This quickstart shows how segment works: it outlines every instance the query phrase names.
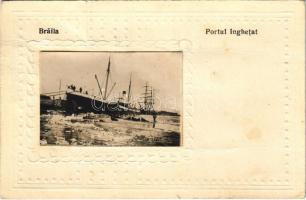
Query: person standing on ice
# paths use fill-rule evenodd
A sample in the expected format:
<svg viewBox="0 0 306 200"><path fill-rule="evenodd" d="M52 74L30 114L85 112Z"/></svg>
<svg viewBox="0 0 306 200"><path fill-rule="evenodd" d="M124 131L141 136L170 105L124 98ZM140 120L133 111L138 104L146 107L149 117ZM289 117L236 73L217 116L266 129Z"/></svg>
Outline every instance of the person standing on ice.
<svg viewBox="0 0 306 200"><path fill-rule="evenodd" d="M153 128L155 128L156 121L157 115L158 114L154 111L152 112L153 120Z"/></svg>

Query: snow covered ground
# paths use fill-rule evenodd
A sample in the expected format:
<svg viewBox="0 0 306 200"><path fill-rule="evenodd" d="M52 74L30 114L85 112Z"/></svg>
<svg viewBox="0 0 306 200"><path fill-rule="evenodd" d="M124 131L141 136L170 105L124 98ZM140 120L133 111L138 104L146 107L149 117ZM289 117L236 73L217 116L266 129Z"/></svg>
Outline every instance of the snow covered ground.
<svg viewBox="0 0 306 200"><path fill-rule="evenodd" d="M82 114L75 116L66 116L57 112L52 112L50 113L41 115L40 141L41 145L76 145L89 146L93 145L104 146L179 146L181 141L181 135L180 116L174 116L158 115L155 128L153 128L153 117L149 115L134 116L133 120L123 119L120 118L113 121L108 115L98 114ZM138 119L142 121L137 121Z"/></svg>

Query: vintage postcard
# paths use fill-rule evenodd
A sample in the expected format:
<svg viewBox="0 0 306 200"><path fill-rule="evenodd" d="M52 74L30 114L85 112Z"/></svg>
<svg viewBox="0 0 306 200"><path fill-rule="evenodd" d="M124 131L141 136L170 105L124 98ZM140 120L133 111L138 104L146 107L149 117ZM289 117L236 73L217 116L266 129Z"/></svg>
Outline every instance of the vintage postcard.
<svg viewBox="0 0 306 200"><path fill-rule="evenodd" d="M1 2L0 22L0 198L236 198L303 198L305 194L305 14L304 1L290 1L7 1Z"/></svg>

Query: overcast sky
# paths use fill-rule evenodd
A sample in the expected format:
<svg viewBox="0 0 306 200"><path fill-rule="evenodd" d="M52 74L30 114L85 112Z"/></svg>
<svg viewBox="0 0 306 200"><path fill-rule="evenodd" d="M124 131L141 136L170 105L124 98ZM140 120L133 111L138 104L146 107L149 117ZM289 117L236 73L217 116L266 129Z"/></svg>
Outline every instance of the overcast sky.
<svg viewBox="0 0 306 200"><path fill-rule="evenodd" d="M109 98L116 98L123 90L128 91L130 73L132 73L132 99L138 99L144 91L144 86L146 82L155 89L156 103L155 109L158 110L180 111L182 102L182 52L40 52L40 92L45 93L58 91L61 82L61 90L66 90L68 85L74 84L77 88L81 87L85 90L88 90L89 94L99 95L99 91L97 83L95 79L95 73L100 81L101 88L105 88L106 73L109 57L111 61L111 78L109 84L109 91L114 82L117 82Z"/></svg>

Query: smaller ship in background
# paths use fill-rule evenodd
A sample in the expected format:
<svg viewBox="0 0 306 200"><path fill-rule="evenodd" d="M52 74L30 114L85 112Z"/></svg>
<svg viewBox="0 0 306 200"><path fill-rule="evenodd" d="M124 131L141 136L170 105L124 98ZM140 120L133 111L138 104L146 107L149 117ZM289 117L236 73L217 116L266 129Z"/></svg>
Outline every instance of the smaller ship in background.
<svg viewBox="0 0 306 200"><path fill-rule="evenodd" d="M140 109L140 113L143 114L151 114L156 111L154 111L154 91L153 87L149 86L147 82L146 81L145 87L144 85L145 90L142 97L141 96L141 101L138 102Z"/></svg>

